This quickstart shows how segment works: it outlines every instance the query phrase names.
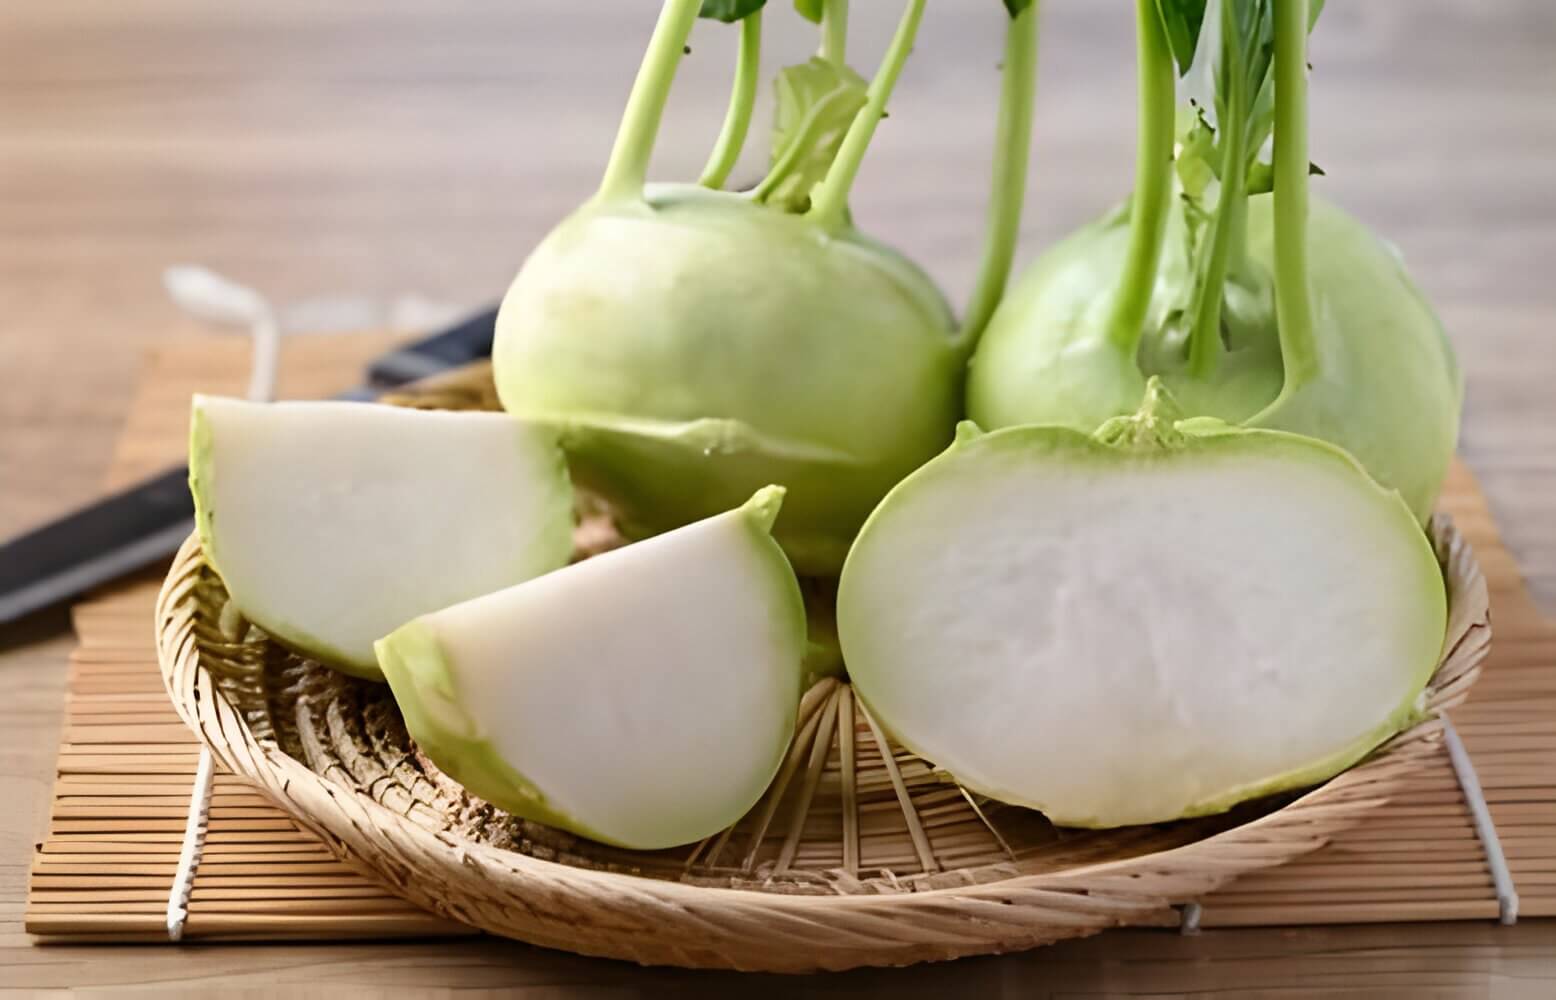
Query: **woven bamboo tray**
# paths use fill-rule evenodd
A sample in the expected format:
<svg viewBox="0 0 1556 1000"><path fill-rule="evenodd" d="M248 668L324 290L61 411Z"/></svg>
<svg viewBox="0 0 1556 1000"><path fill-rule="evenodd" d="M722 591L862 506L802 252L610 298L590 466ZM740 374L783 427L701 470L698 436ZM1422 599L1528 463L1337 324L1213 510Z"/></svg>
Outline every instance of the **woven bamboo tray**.
<svg viewBox="0 0 1556 1000"><path fill-rule="evenodd" d="M1411 775L1437 755L1441 725L1430 719L1401 734L1360 765L1314 791L1253 802L1225 816L1107 832L1057 830L1035 813L977 799L889 741L843 682L823 681L805 695L794 747L766 799L733 828L688 849L645 853L609 848L507 815L467 795L414 750L385 688L348 678L278 647L225 609L225 593L192 538L176 559L159 598L156 620L164 679L178 712L226 765L316 833L335 855L422 907L485 930L555 947L658 964L795 971L904 963L1018 949L1159 917L1165 907L1198 898L1236 876L1311 852L1404 789ZM1488 642L1486 585L1467 546L1444 517L1432 529L1450 583L1451 621L1444 659L1427 692L1434 713L1461 702L1476 676ZM490 385L479 372L444 381L404 403L445 407L491 406ZM592 517L579 527L580 557L612 544L608 527Z"/></svg>

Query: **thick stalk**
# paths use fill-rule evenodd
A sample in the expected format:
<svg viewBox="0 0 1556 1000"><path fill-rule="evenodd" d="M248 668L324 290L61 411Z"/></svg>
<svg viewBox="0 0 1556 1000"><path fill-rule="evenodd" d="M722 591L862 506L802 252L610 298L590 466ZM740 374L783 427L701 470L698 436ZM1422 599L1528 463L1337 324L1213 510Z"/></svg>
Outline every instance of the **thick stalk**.
<svg viewBox="0 0 1556 1000"><path fill-rule="evenodd" d="M806 215L824 229L833 230L841 227L846 220L848 195L888 100L912 48L923 13L925 0L909 0L892 41L868 89L865 106L858 112L845 135L839 151L825 177L814 189L811 207Z"/></svg>
<svg viewBox="0 0 1556 1000"><path fill-rule="evenodd" d="M1234 86L1234 92L1228 94L1218 126L1222 145L1222 154L1219 166L1220 188L1206 248L1203 269L1196 288L1189 345L1189 372L1196 378L1207 378L1214 370L1222 353L1221 318L1226 280L1239 231L1240 210L1246 199L1246 146L1247 113L1246 102L1238 99L1240 87Z"/></svg>
<svg viewBox="0 0 1556 1000"><path fill-rule="evenodd" d="M824 0L821 27L822 32L819 53L821 58L838 66L846 65L846 44L849 14L849 0Z"/></svg>
<svg viewBox="0 0 1556 1000"><path fill-rule="evenodd" d="M1288 393L1311 381L1319 372L1314 334L1307 252L1308 194L1307 77L1308 0L1275 0L1273 197L1275 280L1277 317L1284 370L1283 393Z"/></svg>
<svg viewBox="0 0 1556 1000"><path fill-rule="evenodd" d="M717 189L722 187L736 163L748 134L758 86L762 31L762 10L758 9L741 21L739 46L729 105L720 133L699 181L702 186Z"/></svg>
<svg viewBox="0 0 1556 1000"><path fill-rule="evenodd" d="M1107 328L1109 341L1125 354L1133 355L1139 344L1154 285L1164 239L1171 189L1176 103L1174 62L1155 0L1136 0L1137 48L1137 144L1135 185L1131 203L1129 244Z"/></svg>
<svg viewBox="0 0 1556 1000"><path fill-rule="evenodd" d="M984 247L974 287L966 309L961 334L967 349L974 347L993 314L1005 290L1015 250L1023 208L1031 142L1036 68L1038 2L1033 3L1007 25L1002 76L1002 83Z"/></svg>
<svg viewBox="0 0 1556 1000"><path fill-rule="evenodd" d="M642 63L633 85L596 199L600 201L633 201L641 199L648 165L676 69L700 10L702 0L665 0Z"/></svg>

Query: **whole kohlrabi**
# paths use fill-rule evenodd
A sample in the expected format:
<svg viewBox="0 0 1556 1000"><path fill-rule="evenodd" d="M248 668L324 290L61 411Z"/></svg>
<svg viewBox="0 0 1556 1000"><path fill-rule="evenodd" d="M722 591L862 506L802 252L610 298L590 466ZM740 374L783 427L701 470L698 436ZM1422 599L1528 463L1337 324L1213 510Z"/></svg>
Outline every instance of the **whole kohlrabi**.
<svg viewBox="0 0 1556 1000"><path fill-rule="evenodd" d="M1029 126L1036 11L1015 3L1009 30L989 247L967 320L960 330L931 278L906 258L853 228L847 194L916 35L925 0L910 0L875 79L867 86L843 64L845 2L820 4L824 41L820 56L781 75L771 173L750 192L721 191L749 122L760 33L761 2L707 4L702 13L742 22L742 47L729 114L700 185L644 186L645 170L676 66L701 6L698 0L666 0L599 191L538 245L502 302L494 351L496 386L508 412L558 428L579 480L606 498L627 535L649 535L726 510L768 482L785 484L789 496L774 533L801 573L836 573L859 525L892 484L947 445L961 412L965 357L1003 288L1019 209Z"/></svg>
<svg viewBox="0 0 1556 1000"><path fill-rule="evenodd" d="M1129 205L1072 235L1036 262L1005 298L971 361L968 415L985 427L1049 422L1091 432L1108 418L1132 411L1149 375L1160 375L1187 411L1243 424L1305 433L1339 444L1355 455L1381 483L1399 490L1419 518L1429 514L1455 446L1462 395L1461 377L1443 329L1392 250L1339 208L1308 200L1305 42L1320 4L1279 0L1225 0L1219 6L1214 127L1197 108L1175 149L1174 57L1186 69L1194 52L1206 4L1183 0L1138 0L1140 121L1136 187ZM1273 132L1273 163L1261 162L1261 151Z"/></svg>

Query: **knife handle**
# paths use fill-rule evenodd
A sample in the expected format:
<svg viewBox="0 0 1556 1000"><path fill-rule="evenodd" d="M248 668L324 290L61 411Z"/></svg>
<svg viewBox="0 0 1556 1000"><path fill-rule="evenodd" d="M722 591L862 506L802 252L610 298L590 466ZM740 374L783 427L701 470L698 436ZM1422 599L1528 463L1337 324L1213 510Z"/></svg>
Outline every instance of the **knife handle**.
<svg viewBox="0 0 1556 1000"><path fill-rule="evenodd" d="M393 387L471 363L490 356L495 333L497 307L493 307L471 317L445 332L379 358L368 369L369 380L377 387Z"/></svg>

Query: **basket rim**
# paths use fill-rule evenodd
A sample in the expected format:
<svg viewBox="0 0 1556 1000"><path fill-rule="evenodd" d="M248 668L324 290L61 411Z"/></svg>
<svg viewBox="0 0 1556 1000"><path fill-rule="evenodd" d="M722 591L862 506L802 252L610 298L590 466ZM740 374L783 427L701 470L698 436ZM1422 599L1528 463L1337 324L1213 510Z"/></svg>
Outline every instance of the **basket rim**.
<svg viewBox="0 0 1556 1000"><path fill-rule="evenodd" d="M1087 926L1092 930L1129 922L1199 897L1248 872L1278 865L1324 846L1337 833L1389 801L1440 740L1442 712L1463 700L1480 670L1489 641L1489 594L1472 549L1447 516L1439 514L1430 525L1434 545L1449 581L1448 629L1438 667L1428 683L1422 717L1346 770L1266 814L1192 842L1130 857L1089 862L1051 872L1014 872L1005 877L896 892L789 894L743 887L695 884L629 872L592 869L433 832L356 790L339 785L274 746L260 742L203 665L192 612L195 584L206 565L197 534L184 541L160 589L155 608L156 642L164 686L181 719L233 774L257 788L300 825L321 835L333 854L424 907L430 890L396 883L361 855L352 840L360 837L377 846L389 830L443 870L507 871L513 879L534 879L599 901L627 896L633 905L695 906L704 921L717 921L720 911L753 910L809 915L866 911L885 919L959 906L1015 903L1013 895L1047 894L1085 897L1089 909L1110 915ZM333 813L309 810L287 793L299 783L335 803ZM446 913L434 894L431 907L442 915L493 930L461 913ZM346 811L362 810L379 829L367 833ZM999 950L993 944L956 953ZM963 937L977 936L975 928L963 927Z"/></svg>

